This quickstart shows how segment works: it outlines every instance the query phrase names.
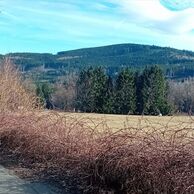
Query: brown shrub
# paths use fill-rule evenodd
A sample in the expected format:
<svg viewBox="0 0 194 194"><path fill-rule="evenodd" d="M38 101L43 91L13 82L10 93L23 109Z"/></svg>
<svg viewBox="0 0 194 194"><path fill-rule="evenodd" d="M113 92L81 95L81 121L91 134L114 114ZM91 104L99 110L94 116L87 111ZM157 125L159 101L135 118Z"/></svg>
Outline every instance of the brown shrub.
<svg viewBox="0 0 194 194"><path fill-rule="evenodd" d="M39 107L39 101L37 97L31 93L27 92L23 84L22 83L22 79L20 73L8 58L4 58L6 59L0 64L0 112L15 111L27 111L32 110Z"/></svg>
<svg viewBox="0 0 194 194"><path fill-rule="evenodd" d="M17 114L5 113L0 115L0 131L1 153L11 153L13 159L32 169L43 178L48 177L65 187L69 184L75 186L80 192L93 193L101 193L104 191L111 191L114 193L175 193L194 193L194 151L193 140L189 129L176 130L163 132L159 131L147 131L138 129L124 129L114 132L104 126L104 130L97 130L101 127L95 128L88 127L85 121L61 116L55 113L27 114Z"/></svg>

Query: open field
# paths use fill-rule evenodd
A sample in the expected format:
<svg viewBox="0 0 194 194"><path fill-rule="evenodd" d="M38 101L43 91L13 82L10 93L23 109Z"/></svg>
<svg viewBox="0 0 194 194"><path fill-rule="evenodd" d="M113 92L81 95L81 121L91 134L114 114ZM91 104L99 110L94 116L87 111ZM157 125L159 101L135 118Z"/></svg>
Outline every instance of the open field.
<svg viewBox="0 0 194 194"><path fill-rule="evenodd" d="M84 113L60 113L61 116L64 116L70 119L76 119L77 121L81 121L88 125L92 127L96 127L99 129L105 126L113 130L119 130L125 128L148 129L156 129L160 130L171 129L182 129L187 128L191 129L192 127L194 130L194 116L148 116L126 115L114 115L106 114Z"/></svg>
<svg viewBox="0 0 194 194"><path fill-rule="evenodd" d="M184 140L194 138L194 116L150 116L125 115L114 115L106 114L84 113L59 113L61 117L65 117L67 121L72 122L76 122L81 123L89 128L94 129L99 132L102 131L107 131L117 133L124 132L128 131L129 134L134 134L135 133L141 135L157 134L163 138L169 139L170 138L177 138L182 139L184 135Z"/></svg>

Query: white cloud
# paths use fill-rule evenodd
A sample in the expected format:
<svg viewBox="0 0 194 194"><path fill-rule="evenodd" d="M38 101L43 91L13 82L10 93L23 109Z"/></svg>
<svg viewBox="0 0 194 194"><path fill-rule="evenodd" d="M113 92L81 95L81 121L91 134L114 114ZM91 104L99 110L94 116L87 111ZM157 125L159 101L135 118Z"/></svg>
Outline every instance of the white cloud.
<svg viewBox="0 0 194 194"><path fill-rule="evenodd" d="M187 33L193 30L194 28L194 10L193 8L189 8L184 10L178 11L173 11L168 9L161 4L159 0L109 0L119 5L121 9L122 13L126 14L126 20L129 22L134 22L143 26L146 27L161 31L165 33L175 33L180 34Z"/></svg>

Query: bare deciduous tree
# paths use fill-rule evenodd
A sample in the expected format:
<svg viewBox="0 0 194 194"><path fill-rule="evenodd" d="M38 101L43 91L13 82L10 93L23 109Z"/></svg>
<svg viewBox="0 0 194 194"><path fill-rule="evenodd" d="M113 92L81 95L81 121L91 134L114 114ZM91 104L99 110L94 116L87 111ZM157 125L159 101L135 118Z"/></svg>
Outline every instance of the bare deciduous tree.
<svg viewBox="0 0 194 194"><path fill-rule="evenodd" d="M169 100L174 106L175 110L176 110L179 112L185 112L191 114L193 111L194 113L194 79L191 78L186 80L177 82L178 81L169 81L169 89L168 96Z"/></svg>

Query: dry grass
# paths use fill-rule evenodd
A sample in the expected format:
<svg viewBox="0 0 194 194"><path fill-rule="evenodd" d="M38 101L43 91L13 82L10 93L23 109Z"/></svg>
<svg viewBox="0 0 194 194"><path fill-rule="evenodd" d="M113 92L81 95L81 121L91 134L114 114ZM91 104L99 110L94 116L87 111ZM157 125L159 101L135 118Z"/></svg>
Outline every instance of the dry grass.
<svg viewBox="0 0 194 194"><path fill-rule="evenodd" d="M48 179L61 185L65 191L68 187L71 193L98 193L109 192L117 194L148 194L194 193L194 153L193 118L191 117L186 122L186 117L181 120L176 120L182 117L143 117L130 116L126 117L116 115L114 116L91 115L81 114L66 114L51 112L38 112L36 109L37 100L29 95L22 86L21 82L18 78L17 72L10 66L10 62L6 61L0 73L0 89L1 93L0 100L0 159L12 160L17 164L32 169L33 174L40 178ZM21 112L20 106L24 107Z"/></svg>
<svg viewBox="0 0 194 194"><path fill-rule="evenodd" d="M95 127L98 126L97 128L99 129L104 127L105 126L109 128L111 128L111 130L116 131L125 128L135 128L141 130L141 129L146 130L168 130L181 129L190 128L188 129L194 128L194 116L161 116L163 117L157 116L149 116L127 115L116 115L106 114L84 113L58 113L62 116L64 116L68 119L76 119L82 121L84 121L87 125L91 127Z"/></svg>

